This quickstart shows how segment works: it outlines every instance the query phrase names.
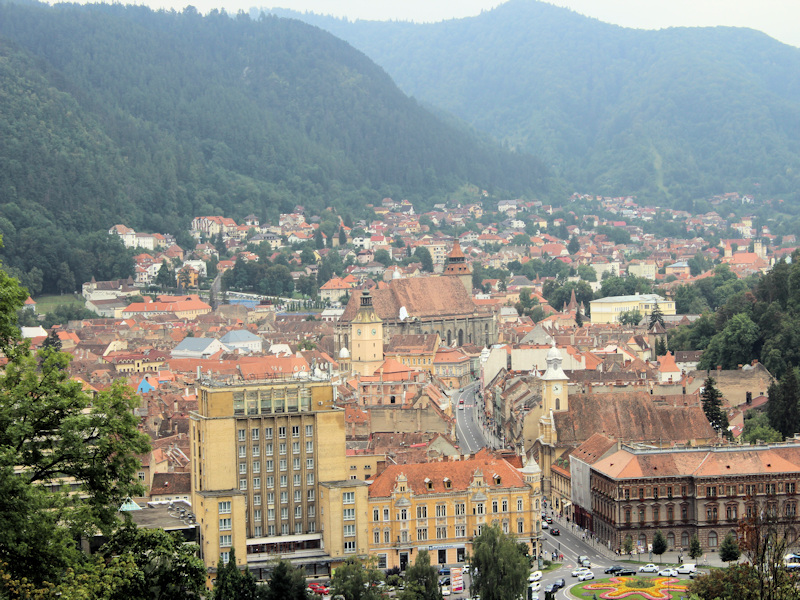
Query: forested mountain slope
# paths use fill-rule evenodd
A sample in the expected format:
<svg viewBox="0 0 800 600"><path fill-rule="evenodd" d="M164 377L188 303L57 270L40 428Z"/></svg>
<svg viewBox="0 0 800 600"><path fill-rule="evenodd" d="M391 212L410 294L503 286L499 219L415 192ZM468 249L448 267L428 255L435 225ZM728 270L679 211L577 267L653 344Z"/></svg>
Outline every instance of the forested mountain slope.
<svg viewBox="0 0 800 600"><path fill-rule="evenodd" d="M140 230L176 232L186 228L191 217L200 214L272 217L301 203L313 210L328 205L356 215L363 205L387 195L427 200L443 196L468 182L497 193L546 193L547 171L535 158L514 153L444 122L401 93L384 71L346 43L317 28L298 21L274 17L254 19L215 12L203 18L191 7L180 13L152 11L143 7L97 4L88 6L1 2L0 11L0 232L4 239L3 258L7 266L25 273L36 267L44 272L45 290L63 261L79 281L113 275L117 268L100 269L76 249L91 253L101 240L86 241L88 233L105 230L119 221Z"/></svg>
<svg viewBox="0 0 800 600"><path fill-rule="evenodd" d="M689 200L731 190L798 199L800 184L800 50L780 43L759 32L738 28L678 28L654 31L628 29L600 22L535 0L513 0L475 17L430 24L348 21L309 15L296 16L326 29L353 44L386 69L403 90L422 101L444 109L514 147L521 148L540 156L568 181L585 191L614 194L637 193L642 197L689 207Z"/></svg>

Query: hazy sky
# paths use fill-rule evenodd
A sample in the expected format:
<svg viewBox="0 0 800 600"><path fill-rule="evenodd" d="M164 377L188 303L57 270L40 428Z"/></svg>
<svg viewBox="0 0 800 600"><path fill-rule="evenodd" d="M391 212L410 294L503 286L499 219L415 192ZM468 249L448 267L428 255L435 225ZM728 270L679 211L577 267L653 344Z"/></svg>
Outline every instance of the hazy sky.
<svg viewBox="0 0 800 600"><path fill-rule="evenodd" d="M796 0L550 0L551 4L568 7L582 14L624 26L651 29L675 26L745 26L760 30L785 43L800 47L800 1ZM190 3L203 13L212 8L224 8L230 13L253 6L272 6L348 17L349 19L435 21L474 15L503 3L498 0L124 0L123 1L146 4L154 8L167 7L179 9Z"/></svg>

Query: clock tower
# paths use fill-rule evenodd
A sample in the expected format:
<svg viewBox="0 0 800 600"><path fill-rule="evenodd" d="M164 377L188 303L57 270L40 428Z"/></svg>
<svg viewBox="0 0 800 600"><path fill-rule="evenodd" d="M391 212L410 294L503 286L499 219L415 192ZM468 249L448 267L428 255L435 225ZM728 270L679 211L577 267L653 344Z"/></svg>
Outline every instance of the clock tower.
<svg viewBox="0 0 800 600"><path fill-rule="evenodd" d="M553 412L568 411L568 395L567 388L568 378L562 369L562 356L553 339L552 346L546 357L547 365L546 371L542 377L542 415L539 420L539 437L537 442L540 447L540 456L539 463L542 470L542 478L543 492L546 497L551 493L551 466L556 459L557 433L554 426Z"/></svg>
<svg viewBox="0 0 800 600"><path fill-rule="evenodd" d="M351 324L351 373L366 376L371 376L383 362L383 322L377 315L372 304L372 297L369 291L365 289L360 298L360 305L357 313Z"/></svg>

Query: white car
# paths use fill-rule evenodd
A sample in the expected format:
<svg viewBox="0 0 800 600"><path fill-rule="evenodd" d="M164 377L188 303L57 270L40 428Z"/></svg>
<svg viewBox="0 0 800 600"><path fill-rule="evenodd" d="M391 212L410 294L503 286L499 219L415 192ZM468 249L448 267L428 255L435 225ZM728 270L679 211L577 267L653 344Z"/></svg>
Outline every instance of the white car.
<svg viewBox="0 0 800 600"><path fill-rule="evenodd" d="M451 591L449 586L442 586L441 591L441 595L444 596L449 596L451 595Z"/></svg>
<svg viewBox="0 0 800 600"><path fill-rule="evenodd" d="M578 580L581 581L585 581L587 580L594 579L594 575L592 571L588 570L583 572L578 575Z"/></svg>
<svg viewBox="0 0 800 600"><path fill-rule="evenodd" d="M541 582L532 582L530 583L529 584L529 589L534 592L538 592L541 588Z"/></svg>
<svg viewBox="0 0 800 600"><path fill-rule="evenodd" d="M656 573L660 570L659 569L655 564L651 563L648 564L643 566L639 568L639 572L648 573Z"/></svg>
<svg viewBox="0 0 800 600"><path fill-rule="evenodd" d="M573 577L577 577L582 573L588 571L589 571L589 569L581 566L582 567L577 567L571 572L571 576Z"/></svg>
<svg viewBox="0 0 800 600"><path fill-rule="evenodd" d="M545 521L543 519L542 524L542 529L549 529L549 524Z"/></svg>
<svg viewBox="0 0 800 600"><path fill-rule="evenodd" d="M673 568L666 568L659 571L659 576L666 577L676 577L678 574L677 570Z"/></svg>
<svg viewBox="0 0 800 600"><path fill-rule="evenodd" d="M693 563L684 563L677 568L677 573L684 574L691 573L696 571L696 565Z"/></svg>
<svg viewBox="0 0 800 600"><path fill-rule="evenodd" d="M540 581L542 578L542 572L540 571L535 571L530 574L529 578L529 582L533 582Z"/></svg>

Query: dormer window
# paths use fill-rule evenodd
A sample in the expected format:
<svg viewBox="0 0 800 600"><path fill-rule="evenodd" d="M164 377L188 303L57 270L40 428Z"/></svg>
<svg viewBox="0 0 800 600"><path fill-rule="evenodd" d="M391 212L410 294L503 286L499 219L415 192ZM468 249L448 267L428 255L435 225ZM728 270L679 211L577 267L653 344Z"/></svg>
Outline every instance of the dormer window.
<svg viewBox="0 0 800 600"><path fill-rule="evenodd" d="M429 478L425 478L424 483L425 481L426 489L428 490L432 490L433 488L433 483Z"/></svg>
<svg viewBox="0 0 800 600"><path fill-rule="evenodd" d="M501 481L501 477L499 475L495 474L494 473L493 478L495 485L500 485Z"/></svg>
<svg viewBox="0 0 800 600"><path fill-rule="evenodd" d="M452 483L450 479L448 478L444 478L444 483L445 489L451 489L452 485Z"/></svg>

